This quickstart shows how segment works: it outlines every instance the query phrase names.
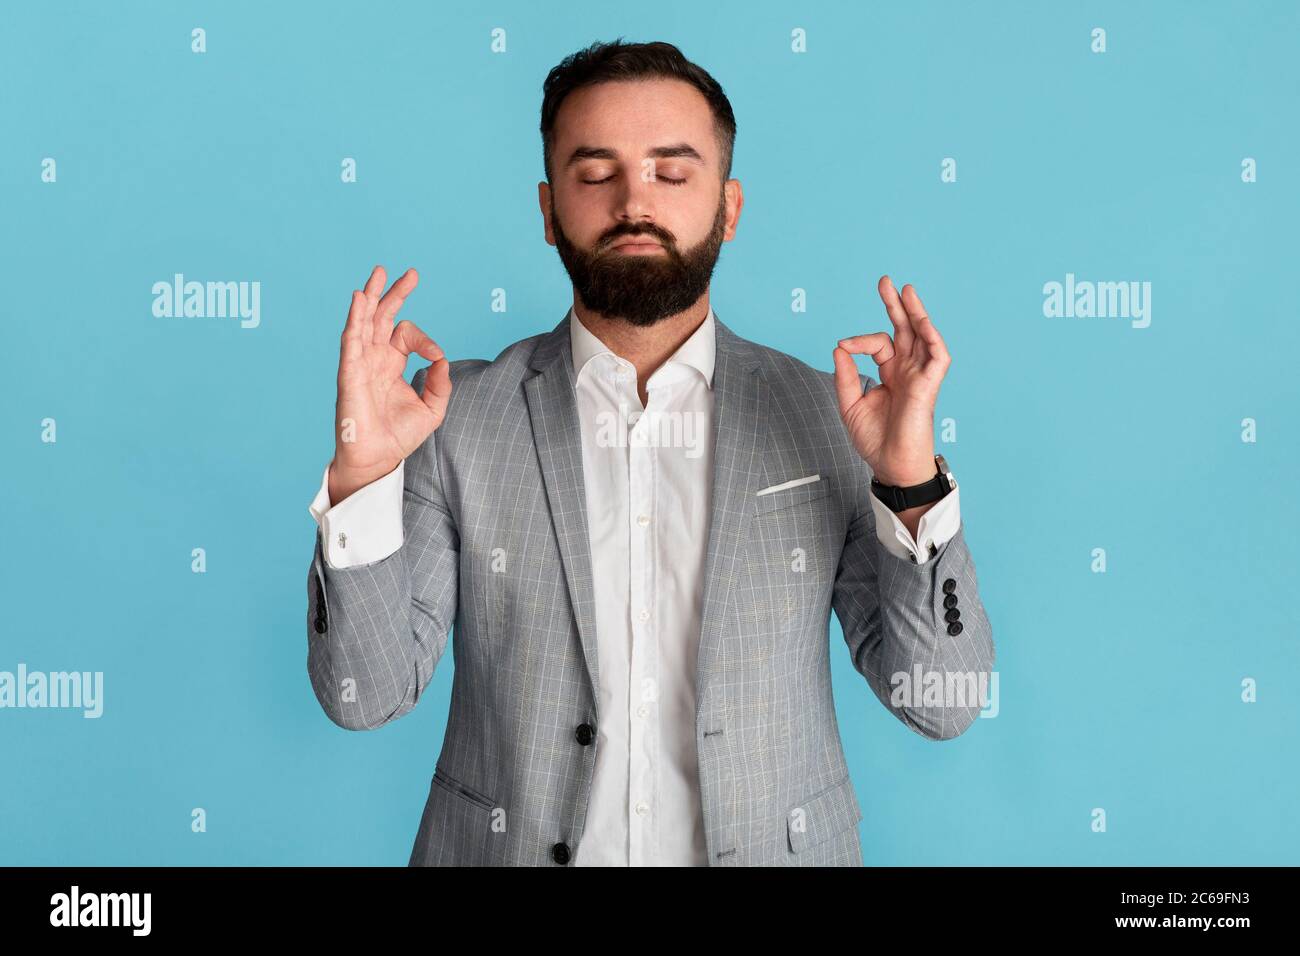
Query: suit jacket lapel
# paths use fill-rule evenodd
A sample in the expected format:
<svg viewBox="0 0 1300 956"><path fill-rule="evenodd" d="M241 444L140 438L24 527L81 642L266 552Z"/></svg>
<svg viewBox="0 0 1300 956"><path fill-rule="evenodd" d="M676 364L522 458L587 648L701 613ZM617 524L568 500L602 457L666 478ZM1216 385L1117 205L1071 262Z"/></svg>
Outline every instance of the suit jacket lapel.
<svg viewBox="0 0 1300 956"><path fill-rule="evenodd" d="M589 678L592 684L594 700L599 701L599 676L594 608L593 584L580 426L573 383L572 354L567 312L565 318L540 341L532 356L531 367L540 373L524 381L533 435L553 521Z"/></svg>
<svg viewBox="0 0 1300 956"><path fill-rule="evenodd" d="M714 477L712 491L710 524L705 569L703 616L698 656L696 698L698 706L704 700L709 681L713 677L726 607L730 600L735 599L734 572L740 542L745 538L762 478L762 453L767 441L768 388L761 372L758 350L752 344L736 335L720 321L715 309L716 353L713 388Z"/></svg>

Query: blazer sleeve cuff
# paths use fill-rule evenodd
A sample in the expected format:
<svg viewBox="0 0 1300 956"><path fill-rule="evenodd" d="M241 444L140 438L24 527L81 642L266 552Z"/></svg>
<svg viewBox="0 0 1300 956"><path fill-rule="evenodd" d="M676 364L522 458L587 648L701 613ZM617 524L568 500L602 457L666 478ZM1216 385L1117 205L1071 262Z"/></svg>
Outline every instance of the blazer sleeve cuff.
<svg viewBox="0 0 1300 956"><path fill-rule="evenodd" d="M308 509L319 526L323 543L322 550L326 565L335 569L345 569L379 561L398 551L404 542L403 522L404 460L393 471L361 488L338 504L331 506L328 491L329 465L325 467L320 488Z"/></svg>
<svg viewBox="0 0 1300 956"><path fill-rule="evenodd" d="M916 564L924 564L933 560L939 549L954 536L960 524L959 501L959 485L955 485L951 492L934 504L920 519L916 540L895 513L871 491L869 495L874 514L877 537L884 548L893 555Z"/></svg>

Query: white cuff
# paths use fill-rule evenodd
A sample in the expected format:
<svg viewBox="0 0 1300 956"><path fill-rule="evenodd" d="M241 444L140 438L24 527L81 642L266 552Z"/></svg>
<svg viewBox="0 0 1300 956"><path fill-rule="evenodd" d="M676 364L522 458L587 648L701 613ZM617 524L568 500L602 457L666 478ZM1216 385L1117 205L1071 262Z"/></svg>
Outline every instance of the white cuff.
<svg viewBox="0 0 1300 956"><path fill-rule="evenodd" d="M913 538L897 515L870 491L871 504L876 518L877 536L886 549L900 558L922 564L932 558L939 548L955 535L960 524L959 503L959 487L954 480L954 488L921 516L918 526L917 541Z"/></svg>
<svg viewBox="0 0 1300 956"><path fill-rule="evenodd" d="M329 465L327 464L319 491L309 506L309 511L319 526L323 543L322 550L327 566L338 570L380 561L400 549L404 540L403 522L404 460L390 473L362 487L338 504L331 507L328 490Z"/></svg>

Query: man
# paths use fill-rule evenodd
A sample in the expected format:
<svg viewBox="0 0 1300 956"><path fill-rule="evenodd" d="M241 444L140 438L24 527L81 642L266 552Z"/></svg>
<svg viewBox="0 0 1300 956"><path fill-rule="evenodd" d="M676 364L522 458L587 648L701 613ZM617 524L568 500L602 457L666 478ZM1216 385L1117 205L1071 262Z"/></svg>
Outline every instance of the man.
<svg viewBox="0 0 1300 956"><path fill-rule="evenodd" d="M320 526L308 584L309 677L325 713L345 729L372 729L410 712L427 686L455 624L455 669L448 725L409 862L414 865L861 865L858 805L840 742L829 677L828 614L838 614L855 667L900 722L930 739L950 739L971 726L981 704L895 696L896 674L988 675L995 652L958 513L958 490L933 448L933 409L950 357L913 287L878 286L894 330L844 338L833 351L834 376L737 336L710 307L709 281L723 241L733 239L743 201L740 183L729 177L736 121L720 86L670 44L598 44L566 59L548 75L541 118L547 181L538 184L546 241L555 245L574 286L574 304L555 329L511 345L494 360L449 360L429 336L396 314L419 280L410 269L389 287L379 266L353 298L341 342L335 452L311 509ZM402 377L411 352L431 362L408 385ZM857 373L852 353L872 356L881 380Z"/></svg>

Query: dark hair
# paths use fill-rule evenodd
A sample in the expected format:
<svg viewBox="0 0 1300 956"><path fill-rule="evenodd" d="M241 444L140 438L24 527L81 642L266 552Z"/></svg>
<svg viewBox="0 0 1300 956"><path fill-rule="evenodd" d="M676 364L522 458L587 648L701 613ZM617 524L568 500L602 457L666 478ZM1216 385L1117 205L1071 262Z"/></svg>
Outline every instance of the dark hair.
<svg viewBox="0 0 1300 956"><path fill-rule="evenodd" d="M626 44L620 38L610 43L598 42L567 57L551 70L544 82L540 130L542 135L545 173L548 183L552 177L551 154L554 144L554 123L561 104L567 95L577 89L606 82L660 78L677 79L689 83L701 92L711 108L722 161L720 170L724 180L730 177L736 129L736 123L730 103L722 88L707 71L686 59L677 46L664 42Z"/></svg>

